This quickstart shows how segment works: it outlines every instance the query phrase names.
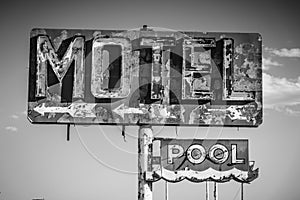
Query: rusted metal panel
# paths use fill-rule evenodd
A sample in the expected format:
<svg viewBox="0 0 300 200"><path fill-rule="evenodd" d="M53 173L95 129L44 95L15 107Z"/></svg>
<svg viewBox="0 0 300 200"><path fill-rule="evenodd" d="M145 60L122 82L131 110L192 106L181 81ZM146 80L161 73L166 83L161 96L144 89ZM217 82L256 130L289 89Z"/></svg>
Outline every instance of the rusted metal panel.
<svg viewBox="0 0 300 200"><path fill-rule="evenodd" d="M262 90L261 35L254 33L213 33L153 30L153 29L129 30L82 30L60 29L32 29L30 40L29 87L28 104L28 119L34 123L49 123L68 124L72 123L93 124L119 124L132 125L137 124L195 126L211 126L258 127L262 122Z"/></svg>
<svg viewBox="0 0 300 200"><path fill-rule="evenodd" d="M154 143L159 142L155 145L160 147L160 155L156 155L152 160L152 171L148 173L151 174L149 180L156 181L162 178L170 182L178 182L186 179L193 182L211 181L220 182L226 182L232 179L244 183L249 183L258 177L258 169L253 170L253 165L249 165L248 148L248 140L230 140L226 139L212 140L208 139L204 140L196 139L165 139L155 138Z"/></svg>

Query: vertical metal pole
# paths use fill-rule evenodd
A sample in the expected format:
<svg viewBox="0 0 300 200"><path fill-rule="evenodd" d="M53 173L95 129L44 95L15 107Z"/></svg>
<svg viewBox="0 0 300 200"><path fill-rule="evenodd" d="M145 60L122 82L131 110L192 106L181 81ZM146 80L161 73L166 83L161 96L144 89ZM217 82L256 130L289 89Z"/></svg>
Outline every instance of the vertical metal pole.
<svg viewBox="0 0 300 200"><path fill-rule="evenodd" d="M244 198L244 186L242 182L241 184L241 200L245 199Z"/></svg>
<svg viewBox="0 0 300 200"><path fill-rule="evenodd" d="M218 187L216 186L218 186L216 181L215 183L214 181L214 200L218 200Z"/></svg>
<svg viewBox="0 0 300 200"><path fill-rule="evenodd" d="M209 184L207 180L206 183L206 200L209 200Z"/></svg>
<svg viewBox="0 0 300 200"><path fill-rule="evenodd" d="M168 200L168 183L169 182L165 181L165 200Z"/></svg>
<svg viewBox="0 0 300 200"><path fill-rule="evenodd" d="M147 181L146 176L147 178L147 172L153 171L152 170L152 161L151 163L152 154L153 132L150 126L142 125L144 126L140 126L139 132L138 145L138 200L152 200L152 182Z"/></svg>

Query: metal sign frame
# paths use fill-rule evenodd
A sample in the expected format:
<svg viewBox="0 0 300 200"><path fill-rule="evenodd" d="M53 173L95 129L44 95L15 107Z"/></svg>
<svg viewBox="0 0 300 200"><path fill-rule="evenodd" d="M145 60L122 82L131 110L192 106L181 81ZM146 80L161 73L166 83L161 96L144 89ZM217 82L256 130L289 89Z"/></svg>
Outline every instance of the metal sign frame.
<svg viewBox="0 0 300 200"><path fill-rule="evenodd" d="M194 182L212 181L219 182L226 182L233 179L238 182L245 183L249 183L258 177L258 169L254 170L253 168L253 164L250 165L248 151L248 140L234 139L181 139L159 138L153 138L153 146L160 146L160 155L149 157L149 162L153 164L148 169L147 177L149 181L156 181L163 179L169 182L179 182L185 179ZM159 151L156 148L155 151Z"/></svg>

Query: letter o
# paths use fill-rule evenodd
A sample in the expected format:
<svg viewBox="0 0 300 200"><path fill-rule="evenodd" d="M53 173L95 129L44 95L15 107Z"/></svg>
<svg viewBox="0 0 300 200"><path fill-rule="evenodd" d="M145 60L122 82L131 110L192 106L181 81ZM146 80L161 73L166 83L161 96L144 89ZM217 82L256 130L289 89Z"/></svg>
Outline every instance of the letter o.
<svg viewBox="0 0 300 200"><path fill-rule="evenodd" d="M188 148L187 153L187 157L190 162L194 164L199 164L203 162L205 160L206 156L206 151L203 146L202 146L198 144L193 144L195 145L192 145Z"/></svg>
<svg viewBox="0 0 300 200"><path fill-rule="evenodd" d="M216 164L221 164L225 162L227 161L225 160L227 160L229 156L229 152L227 148L223 145L219 144L216 144L212 146L209 151L209 156L212 161ZM220 158L216 157L215 153L217 150L221 150L222 152L222 156L223 154L222 158Z"/></svg>

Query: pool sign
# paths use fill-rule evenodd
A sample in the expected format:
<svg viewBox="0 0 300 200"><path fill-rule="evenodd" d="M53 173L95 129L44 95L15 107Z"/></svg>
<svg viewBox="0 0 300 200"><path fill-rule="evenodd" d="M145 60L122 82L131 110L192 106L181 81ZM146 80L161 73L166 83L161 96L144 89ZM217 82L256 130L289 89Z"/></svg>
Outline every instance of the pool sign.
<svg viewBox="0 0 300 200"><path fill-rule="evenodd" d="M207 139L203 140L197 139L164 139L156 138L154 141L154 145L157 141L160 148L160 156L154 156L151 160L152 165L148 173L149 180L155 181L162 178L170 182L177 182L186 179L195 182L200 182L208 180L212 180L218 182L226 182L232 179L243 183L247 183L252 181L258 177L258 169L253 170L253 166L249 166L248 144L248 140L233 140L223 139L215 140Z"/></svg>
<svg viewBox="0 0 300 200"><path fill-rule="evenodd" d="M30 37L29 84L28 103L28 118L33 123L78 124L119 124L130 125L139 124L162 125L256 127L262 123L262 47L261 35L254 33L225 33L181 32L145 28L125 31L119 30L86 30L52 29L32 29Z"/></svg>

